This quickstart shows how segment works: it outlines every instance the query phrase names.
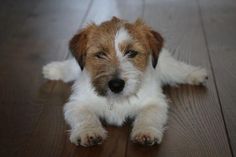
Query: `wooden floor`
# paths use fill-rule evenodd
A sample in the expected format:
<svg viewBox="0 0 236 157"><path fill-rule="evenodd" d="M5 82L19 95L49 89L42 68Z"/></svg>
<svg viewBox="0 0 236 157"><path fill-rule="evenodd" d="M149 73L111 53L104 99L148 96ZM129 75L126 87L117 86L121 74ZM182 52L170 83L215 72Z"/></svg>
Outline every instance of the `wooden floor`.
<svg viewBox="0 0 236 157"><path fill-rule="evenodd" d="M228 157L236 155L236 28L236 1L230 0L107 0L0 0L0 7L0 140L0 157L7 157L125 157ZM70 86L61 82L54 82L43 80L41 73L41 69L44 64L54 60L65 60L69 55L67 45L68 41L79 28L91 21L102 22L114 15L129 20L134 20L138 17L142 17L149 25L162 33L166 40L166 45L177 58L195 65L206 67L209 72L209 79L205 87L196 87L184 85L174 88L166 87L165 92L171 100L168 127L161 145L150 147L144 147L136 145L130 142L129 135L131 128L128 124L121 128L106 126L109 136L103 145L90 148L77 147L71 144L68 139L68 127L63 120L62 108L70 93Z"/></svg>

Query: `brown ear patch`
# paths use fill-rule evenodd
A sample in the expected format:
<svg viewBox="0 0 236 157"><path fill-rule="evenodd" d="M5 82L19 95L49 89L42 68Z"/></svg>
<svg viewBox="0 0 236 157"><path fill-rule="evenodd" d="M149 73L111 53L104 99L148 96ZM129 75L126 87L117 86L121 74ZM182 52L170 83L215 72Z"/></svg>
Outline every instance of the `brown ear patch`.
<svg viewBox="0 0 236 157"><path fill-rule="evenodd" d="M134 23L134 25L130 25L135 29L135 32L130 32L137 35L138 34L143 34L143 36L136 37L139 39L142 38L146 40L139 40L146 45L147 45L147 49L150 53L152 56L152 64L154 68L156 67L159 55L160 52L164 44L164 40L162 36L157 32L153 30L148 26L140 19L137 19Z"/></svg>
<svg viewBox="0 0 236 157"><path fill-rule="evenodd" d="M152 55L152 64L154 68L156 67L159 55L160 52L162 48L164 43L164 39L163 38L158 32L151 30L148 38L150 47L152 52L151 51Z"/></svg>
<svg viewBox="0 0 236 157"><path fill-rule="evenodd" d="M92 29L96 27L96 25L94 24L90 24L90 25L80 31L75 35L73 37L70 41L69 44L69 48L71 52L72 53L79 64L81 68L82 71L85 65L85 59L87 52L88 37L89 33Z"/></svg>
<svg viewBox="0 0 236 157"><path fill-rule="evenodd" d="M82 31L75 35L74 36L70 41L69 44L69 48L72 53L79 64L82 71L85 65L86 49L88 39L87 38L86 33Z"/></svg>
<svg viewBox="0 0 236 157"><path fill-rule="evenodd" d="M118 17L114 16L113 16L111 20L111 21L116 22L120 22L121 21Z"/></svg>

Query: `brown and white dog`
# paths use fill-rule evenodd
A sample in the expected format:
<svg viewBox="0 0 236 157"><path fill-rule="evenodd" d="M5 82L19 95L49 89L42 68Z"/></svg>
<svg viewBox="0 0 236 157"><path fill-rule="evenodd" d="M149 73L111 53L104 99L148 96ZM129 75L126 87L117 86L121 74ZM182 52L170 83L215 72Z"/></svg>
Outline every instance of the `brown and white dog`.
<svg viewBox="0 0 236 157"><path fill-rule="evenodd" d="M75 35L70 42L69 46L74 58L60 62L53 62L43 67L43 73L45 78L52 80L63 80L64 82L75 81L73 87L73 92L64 108L64 113L66 121L71 127L70 141L76 145L89 146L100 144L106 137L107 133L100 122L100 118L105 119L108 124L120 126L124 123L127 118L134 118L131 140L140 144L152 145L156 143L160 143L162 139L165 125L167 120L168 105L165 96L162 91L162 85L167 84L174 85L178 83L186 83L196 85L203 83L207 79L207 74L205 69L188 65L173 58L166 49L162 49L163 45L163 39L161 35L146 25L140 19L132 23L114 17L109 21L104 22L99 25L94 24L90 24Z"/></svg>

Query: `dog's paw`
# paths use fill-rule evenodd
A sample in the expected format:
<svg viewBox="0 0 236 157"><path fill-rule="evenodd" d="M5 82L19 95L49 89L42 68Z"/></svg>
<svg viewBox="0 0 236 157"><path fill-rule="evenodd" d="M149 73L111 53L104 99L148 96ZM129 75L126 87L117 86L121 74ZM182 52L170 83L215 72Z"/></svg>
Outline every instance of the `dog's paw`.
<svg viewBox="0 0 236 157"><path fill-rule="evenodd" d="M58 80L62 79L62 75L63 75L61 71L61 64L58 62L54 62L50 63L46 65L42 68L42 73L45 79L54 80Z"/></svg>
<svg viewBox="0 0 236 157"><path fill-rule="evenodd" d="M106 137L106 133L107 133L105 129L101 127L97 127L97 128L76 129L72 130L70 137L70 141L76 145L79 145L87 147L97 145L102 143Z"/></svg>
<svg viewBox="0 0 236 157"><path fill-rule="evenodd" d="M149 127L145 128L133 129L131 135L131 140L135 143L143 145L151 146L155 144L160 144L162 140L163 133L155 128L151 127Z"/></svg>
<svg viewBox="0 0 236 157"><path fill-rule="evenodd" d="M208 79L208 75L206 69L203 68L199 68L197 69L191 73L187 76L187 82L190 84L194 85L198 85L202 84Z"/></svg>

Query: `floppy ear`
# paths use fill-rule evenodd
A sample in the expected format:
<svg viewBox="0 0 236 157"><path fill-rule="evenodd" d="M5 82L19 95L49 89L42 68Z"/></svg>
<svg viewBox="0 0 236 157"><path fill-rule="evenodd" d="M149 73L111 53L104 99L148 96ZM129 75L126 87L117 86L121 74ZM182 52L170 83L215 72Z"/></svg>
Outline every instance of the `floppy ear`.
<svg viewBox="0 0 236 157"><path fill-rule="evenodd" d="M87 31L85 30L83 30L81 31L75 35L73 37L70 41L69 44L69 48L71 52L77 61L82 71L85 65L85 60L87 48L87 40L88 42Z"/></svg>
<svg viewBox="0 0 236 157"><path fill-rule="evenodd" d="M118 17L114 16L113 16L111 20L117 22L121 21L120 20Z"/></svg>
<svg viewBox="0 0 236 157"><path fill-rule="evenodd" d="M163 46L164 40L162 36L157 32L152 30L150 30L150 33L148 37L149 43L151 50L152 60L152 64L154 68L156 67L159 55L160 52Z"/></svg>

